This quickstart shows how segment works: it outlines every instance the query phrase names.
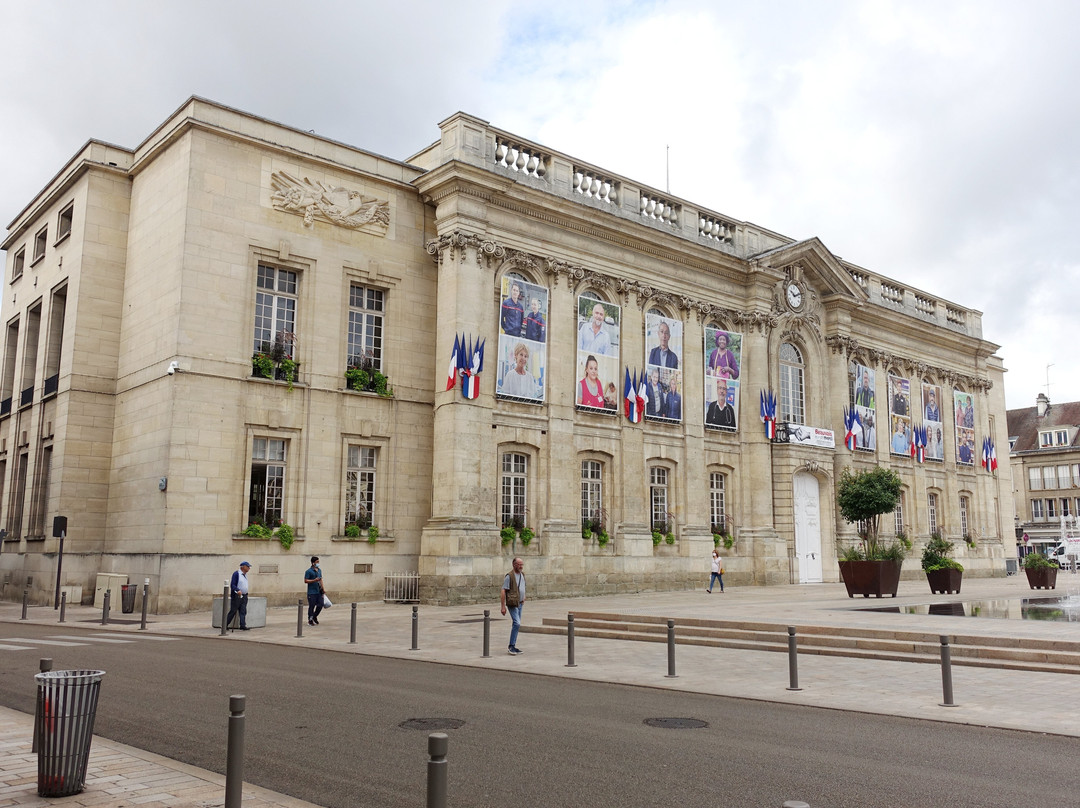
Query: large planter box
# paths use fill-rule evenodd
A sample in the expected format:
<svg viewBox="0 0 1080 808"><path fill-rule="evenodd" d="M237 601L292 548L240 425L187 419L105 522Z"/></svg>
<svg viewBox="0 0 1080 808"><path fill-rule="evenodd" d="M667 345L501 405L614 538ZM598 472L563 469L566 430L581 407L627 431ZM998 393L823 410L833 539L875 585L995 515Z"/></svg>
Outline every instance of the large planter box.
<svg viewBox="0 0 1080 808"><path fill-rule="evenodd" d="M1031 589L1056 589L1057 568L1044 568L1042 569L1024 569Z"/></svg>
<svg viewBox="0 0 1080 808"><path fill-rule="evenodd" d="M839 567L849 598L859 594L865 597L874 596L879 598L885 595L896 597L902 564L898 561L839 561Z"/></svg>
<svg viewBox="0 0 1080 808"><path fill-rule="evenodd" d="M963 571L955 569L940 569L942 570L926 571L927 579L932 592L938 594L958 594L961 590L961 584Z"/></svg>

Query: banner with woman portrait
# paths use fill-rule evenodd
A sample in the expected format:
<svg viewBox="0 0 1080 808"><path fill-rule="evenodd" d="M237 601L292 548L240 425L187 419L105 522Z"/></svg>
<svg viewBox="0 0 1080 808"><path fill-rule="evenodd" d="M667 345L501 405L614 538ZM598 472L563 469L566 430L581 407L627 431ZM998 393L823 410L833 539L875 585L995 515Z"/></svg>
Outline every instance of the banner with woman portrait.
<svg viewBox="0 0 1080 808"><path fill-rule="evenodd" d="M967 465L974 465L975 453L974 415L972 394L954 391L953 396L954 420L956 435L956 456L958 464Z"/></svg>
<svg viewBox="0 0 1080 808"><path fill-rule="evenodd" d="M910 383L908 379L888 374L887 378L889 398L890 428L890 454L911 455L911 418Z"/></svg>
<svg viewBox="0 0 1080 808"><path fill-rule="evenodd" d="M922 409L923 425L926 430L927 443L925 449L925 456L927 460L943 461L943 438L944 434L941 391L940 386L924 383L921 385L922 399Z"/></svg>
<svg viewBox="0 0 1080 808"><path fill-rule="evenodd" d="M545 400L545 377L547 333L548 292L546 288L507 276L502 279L496 389L498 397L541 403Z"/></svg>
<svg viewBox="0 0 1080 808"><path fill-rule="evenodd" d="M619 388L623 378L620 374L619 329L621 311L618 304L608 303L591 296L583 295L577 298L577 368L575 400L578 407L600 411L609 410L617 413L621 399Z"/></svg>
<svg viewBox="0 0 1080 808"><path fill-rule="evenodd" d="M735 430L738 424L740 375L742 366L741 360L742 334L710 327L706 327L704 337L704 365L705 425L712 427Z"/></svg>
<svg viewBox="0 0 1080 808"><path fill-rule="evenodd" d="M854 384L855 388L853 405L858 416L859 422L855 429L856 448L871 451L876 450L876 385L875 370L855 363L854 368Z"/></svg>
<svg viewBox="0 0 1080 808"><path fill-rule="evenodd" d="M674 420L682 420L681 363L683 351L683 334L681 321L664 317L654 312L645 314L645 361L647 402L645 408L645 418L660 418Z"/></svg>

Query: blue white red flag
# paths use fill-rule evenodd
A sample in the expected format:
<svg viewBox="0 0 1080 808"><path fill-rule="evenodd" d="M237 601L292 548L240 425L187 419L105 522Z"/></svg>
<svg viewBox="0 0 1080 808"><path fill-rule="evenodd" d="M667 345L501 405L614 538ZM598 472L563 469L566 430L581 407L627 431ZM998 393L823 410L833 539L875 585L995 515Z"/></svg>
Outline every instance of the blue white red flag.
<svg viewBox="0 0 1080 808"><path fill-rule="evenodd" d="M845 444L850 451L854 451L856 447L856 439L855 428L860 426L861 422L857 411L853 408L844 407L843 413L846 431L845 438Z"/></svg>
<svg viewBox="0 0 1080 808"><path fill-rule="evenodd" d="M648 400L647 389L647 381L644 373L641 378L637 383L637 395L638 418L641 419L645 413Z"/></svg>
<svg viewBox="0 0 1080 808"><path fill-rule="evenodd" d="M458 380L459 360L460 346L458 337L455 333L455 340L449 366L447 384L445 389L448 391L454 387Z"/></svg>
<svg viewBox="0 0 1080 808"><path fill-rule="evenodd" d="M628 421L636 425L640 420L640 411L637 405L636 380L636 371L632 381L628 368L624 368L625 372L624 388L625 406L625 415Z"/></svg>
<svg viewBox="0 0 1080 808"><path fill-rule="evenodd" d="M996 452L996 447L992 440L989 439L989 471L992 473L997 471L998 463Z"/></svg>
<svg viewBox="0 0 1080 808"><path fill-rule="evenodd" d="M776 435L776 402L775 397L771 390L767 391L763 390L760 393L760 417L765 426L765 432L767 439L774 440Z"/></svg>

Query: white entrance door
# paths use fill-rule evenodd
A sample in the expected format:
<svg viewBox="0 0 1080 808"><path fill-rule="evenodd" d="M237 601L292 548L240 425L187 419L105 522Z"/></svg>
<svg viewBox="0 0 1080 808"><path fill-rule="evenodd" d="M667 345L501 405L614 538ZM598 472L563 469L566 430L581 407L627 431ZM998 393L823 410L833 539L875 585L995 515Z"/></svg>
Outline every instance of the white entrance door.
<svg viewBox="0 0 1080 808"><path fill-rule="evenodd" d="M800 583L822 583L821 537L820 522L820 496L818 480L812 474L800 472L793 477L793 493L795 524L795 551L799 563Z"/></svg>

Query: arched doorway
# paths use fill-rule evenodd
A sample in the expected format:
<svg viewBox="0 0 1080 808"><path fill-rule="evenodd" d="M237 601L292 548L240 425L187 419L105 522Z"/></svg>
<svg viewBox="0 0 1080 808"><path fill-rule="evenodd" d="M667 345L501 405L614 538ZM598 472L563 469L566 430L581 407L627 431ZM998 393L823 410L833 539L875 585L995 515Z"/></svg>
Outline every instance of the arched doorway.
<svg viewBox="0 0 1080 808"><path fill-rule="evenodd" d="M794 522L795 526L795 551L799 566L799 583L822 583L820 492L819 482L815 476L804 471L795 474L793 481Z"/></svg>

